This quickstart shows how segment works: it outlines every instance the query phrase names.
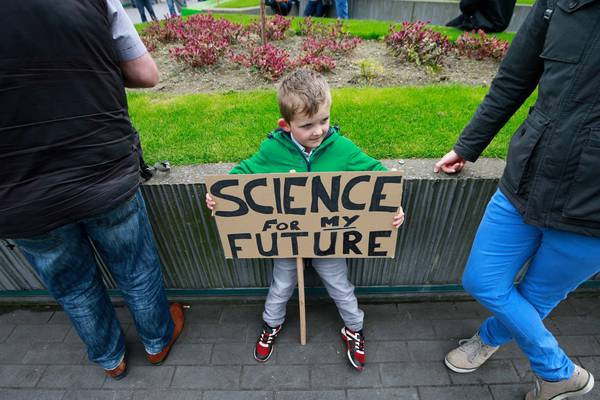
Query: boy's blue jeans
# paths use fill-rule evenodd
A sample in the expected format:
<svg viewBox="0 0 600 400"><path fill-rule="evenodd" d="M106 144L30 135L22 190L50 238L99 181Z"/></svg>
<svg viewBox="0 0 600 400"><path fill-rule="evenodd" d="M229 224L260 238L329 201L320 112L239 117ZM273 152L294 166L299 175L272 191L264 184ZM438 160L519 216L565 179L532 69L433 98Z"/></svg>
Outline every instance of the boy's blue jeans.
<svg viewBox="0 0 600 400"><path fill-rule="evenodd" d="M30 262L47 288L67 313L80 337L86 345L89 359L99 364L105 369L115 369L126 352L124 335L102 280L102 276L93 254L91 240L117 283L131 312L139 335L148 353L157 354L168 344L172 337L174 327L164 289L162 272L141 192L137 191L136 195L115 209L100 215L63 226L38 236L14 240Z"/></svg>
<svg viewBox="0 0 600 400"><path fill-rule="evenodd" d="M514 339L530 361L533 372L548 382L568 379L572 376L574 365L542 322L555 306L582 283L600 271L600 239L552 229L538 227L526 224L520 214L501 191L497 191L491 200L478 230L463 277L464 288L495 315L485 321L480 328L480 334L484 343L495 346L502 345ZM529 258L531 262L521 282L515 287L513 283L519 271Z"/></svg>

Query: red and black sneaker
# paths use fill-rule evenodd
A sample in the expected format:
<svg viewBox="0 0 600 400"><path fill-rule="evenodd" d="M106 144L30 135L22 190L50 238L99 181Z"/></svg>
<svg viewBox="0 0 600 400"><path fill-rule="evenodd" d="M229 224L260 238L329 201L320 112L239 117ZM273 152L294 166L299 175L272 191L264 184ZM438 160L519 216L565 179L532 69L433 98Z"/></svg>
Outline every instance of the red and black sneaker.
<svg viewBox="0 0 600 400"><path fill-rule="evenodd" d="M356 332L344 326L341 331L342 338L346 345L348 358L353 367L359 371L363 370L365 363L365 339L362 330Z"/></svg>
<svg viewBox="0 0 600 400"><path fill-rule="evenodd" d="M282 327L282 325L275 327L271 327L265 323L255 346L254 353L254 357L256 361L261 362L267 362L273 352L274 342Z"/></svg>

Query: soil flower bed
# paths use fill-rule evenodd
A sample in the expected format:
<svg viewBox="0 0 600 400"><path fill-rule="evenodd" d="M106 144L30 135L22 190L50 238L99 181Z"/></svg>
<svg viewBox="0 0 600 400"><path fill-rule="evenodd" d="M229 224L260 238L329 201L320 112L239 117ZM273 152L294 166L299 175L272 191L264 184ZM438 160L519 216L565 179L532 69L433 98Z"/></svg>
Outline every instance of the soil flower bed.
<svg viewBox="0 0 600 400"><path fill-rule="evenodd" d="M325 74L332 87L357 87L420 86L441 83L483 86L489 85L508 46L506 42L477 33L463 35L451 43L438 33L432 34L425 23L406 23L391 29L385 40L362 40L350 35L341 23L325 23L307 19L300 23L299 35L290 30L290 20L279 16L269 19L267 33L268 42L265 46L260 39L260 28L257 22L245 25L204 14L185 19L169 19L163 24L151 24L142 31L142 37L152 52L161 73L161 82L154 90L171 93L191 93L235 90L272 89L281 75L294 68L302 67L315 69Z"/></svg>

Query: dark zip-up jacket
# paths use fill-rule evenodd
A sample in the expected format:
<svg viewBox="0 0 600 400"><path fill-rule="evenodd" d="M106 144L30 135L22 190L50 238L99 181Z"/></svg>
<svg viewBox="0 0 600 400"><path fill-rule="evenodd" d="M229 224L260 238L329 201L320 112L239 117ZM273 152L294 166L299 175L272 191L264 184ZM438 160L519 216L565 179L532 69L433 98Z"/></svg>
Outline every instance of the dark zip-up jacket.
<svg viewBox="0 0 600 400"><path fill-rule="evenodd" d="M538 98L528 117L513 136L509 148L506 167L500 182L500 188L522 214L526 222L535 226L559 229L589 236L600 237L600 0L539 0L518 32L484 100L454 146L456 153L470 161L475 161L501 128L534 90L538 86Z"/></svg>
<svg viewBox="0 0 600 400"><path fill-rule="evenodd" d="M379 161L367 155L350 140L340 135L339 130L335 127L331 127L327 136L319 146L312 151L308 160L302 153L299 147L292 141L290 134L280 129L275 130L269 134L267 139L263 141L257 153L248 159L241 162L232 169L230 173L235 174L284 173L294 170L298 172L323 172L346 171L375 171L387 170Z"/></svg>

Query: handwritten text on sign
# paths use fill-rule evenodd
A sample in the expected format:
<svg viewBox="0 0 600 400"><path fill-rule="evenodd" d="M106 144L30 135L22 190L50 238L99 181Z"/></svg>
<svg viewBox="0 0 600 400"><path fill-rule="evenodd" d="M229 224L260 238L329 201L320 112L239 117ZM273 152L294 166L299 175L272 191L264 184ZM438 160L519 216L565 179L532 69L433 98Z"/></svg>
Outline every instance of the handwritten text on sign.
<svg viewBox="0 0 600 400"><path fill-rule="evenodd" d="M312 173L206 176L208 190L217 204L215 216L226 258L310 257L394 257L397 231L392 225L392 221L400 206L403 180L401 172L339 172L335 173Z"/></svg>

